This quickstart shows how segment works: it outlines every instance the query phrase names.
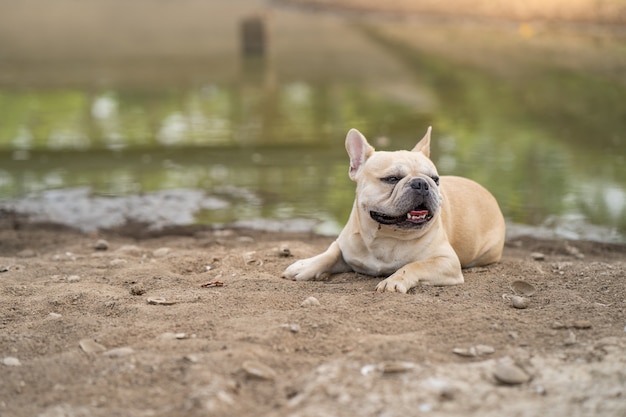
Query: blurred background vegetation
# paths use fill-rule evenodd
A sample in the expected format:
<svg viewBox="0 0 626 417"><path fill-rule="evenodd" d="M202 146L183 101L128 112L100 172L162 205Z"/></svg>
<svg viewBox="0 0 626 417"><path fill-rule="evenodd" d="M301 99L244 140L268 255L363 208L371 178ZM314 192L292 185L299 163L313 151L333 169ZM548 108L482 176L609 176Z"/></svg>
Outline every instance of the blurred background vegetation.
<svg viewBox="0 0 626 417"><path fill-rule="evenodd" d="M511 227L551 235L623 241L626 230L626 34L624 27L626 0L533 1L436 1L300 0L182 0L175 2L154 0L0 1L0 209L23 211L41 220L51 215L49 193L75 192L61 201L69 210L55 210L53 221L81 224L75 204L107 204L116 215L128 209L128 197L181 189L199 190L222 203L192 206L195 221L213 224L241 222L247 225L262 225L264 220L311 219L321 232L336 233L349 215L354 187L347 177L347 158L342 144L348 128L357 127L380 149L410 148L433 125L433 157L442 174L464 175L483 183L496 195ZM263 52L244 54L242 24L251 20L261 24Z"/></svg>

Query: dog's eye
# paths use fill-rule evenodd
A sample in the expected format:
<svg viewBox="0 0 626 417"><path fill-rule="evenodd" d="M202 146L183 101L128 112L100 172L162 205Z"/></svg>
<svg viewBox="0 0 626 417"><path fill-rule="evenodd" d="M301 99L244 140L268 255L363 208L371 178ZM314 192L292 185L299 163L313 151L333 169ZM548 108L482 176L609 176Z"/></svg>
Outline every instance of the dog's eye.
<svg viewBox="0 0 626 417"><path fill-rule="evenodd" d="M403 178L396 176L389 176L387 177L381 178L381 181L388 184L396 184Z"/></svg>
<svg viewBox="0 0 626 417"><path fill-rule="evenodd" d="M439 185L439 177L437 176L433 176L431 177L433 181L434 181L436 185Z"/></svg>

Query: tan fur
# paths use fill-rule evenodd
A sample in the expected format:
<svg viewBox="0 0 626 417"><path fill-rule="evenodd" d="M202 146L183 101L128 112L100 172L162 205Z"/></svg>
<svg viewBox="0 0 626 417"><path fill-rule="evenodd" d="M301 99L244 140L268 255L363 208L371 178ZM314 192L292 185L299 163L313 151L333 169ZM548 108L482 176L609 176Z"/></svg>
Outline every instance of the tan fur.
<svg viewBox="0 0 626 417"><path fill-rule="evenodd" d="M354 271L376 276L389 276L376 286L377 291L406 292L419 283L435 285L454 285L464 282L461 268L485 265L499 261L504 243L505 223L495 198L484 188L475 182L461 177L445 176L439 178L440 186L436 185L437 171L430 158L430 127L424 138L410 151L376 152L361 133L353 129L347 135L346 148L350 157L349 177L357 183L355 202L348 222L335 242L323 254L295 262L284 271L283 277L295 280L307 280L317 278L324 274ZM425 204L431 217L426 221L415 219L402 223L403 215L417 212L410 205L414 201ZM399 219L397 223L392 224L373 216L372 212ZM393 186L385 178L394 177Z"/></svg>

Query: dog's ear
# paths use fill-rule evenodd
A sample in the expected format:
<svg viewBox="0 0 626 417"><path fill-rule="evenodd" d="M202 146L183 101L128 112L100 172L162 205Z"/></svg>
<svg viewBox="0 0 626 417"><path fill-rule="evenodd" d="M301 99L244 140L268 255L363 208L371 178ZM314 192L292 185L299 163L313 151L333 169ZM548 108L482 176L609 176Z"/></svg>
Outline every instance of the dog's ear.
<svg viewBox="0 0 626 417"><path fill-rule="evenodd" d="M412 150L414 152L422 152L425 156L429 158L430 156L430 139L432 128L430 125L425 135L417 144Z"/></svg>
<svg viewBox="0 0 626 417"><path fill-rule="evenodd" d="M373 154L375 150L367 141L361 132L353 128L348 133L346 137L345 146L350 158L350 162L349 175L350 179L354 181L358 171L364 162Z"/></svg>

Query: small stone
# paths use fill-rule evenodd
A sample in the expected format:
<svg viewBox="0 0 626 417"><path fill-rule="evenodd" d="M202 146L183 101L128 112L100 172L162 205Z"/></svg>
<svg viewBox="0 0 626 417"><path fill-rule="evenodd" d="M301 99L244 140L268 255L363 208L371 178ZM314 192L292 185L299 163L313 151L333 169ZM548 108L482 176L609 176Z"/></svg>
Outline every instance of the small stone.
<svg viewBox="0 0 626 417"><path fill-rule="evenodd" d="M592 327L592 323L588 320L576 320L578 321L574 321L573 326L574 328L579 329L588 329Z"/></svg>
<svg viewBox="0 0 626 417"><path fill-rule="evenodd" d="M21 363L18 358L12 357L5 357L2 362L5 366L21 366Z"/></svg>
<svg viewBox="0 0 626 417"><path fill-rule="evenodd" d="M522 296L527 296L525 297L531 296L536 292L535 287L529 283L524 281L518 280L517 281L513 281L510 285L511 290L517 295Z"/></svg>
<svg viewBox="0 0 626 417"><path fill-rule="evenodd" d="M109 264L112 266L117 266L122 265L127 263L127 260L119 258L117 258L112 260L111 260Z"/></svg>
<svg viewBox="0 0 626 417"><path fill-rule="evenodd" d="M475 351L478 356L482 356L492 354L496 351L495 350L492 346L479 344L474 347Z"/></svg>
<svg viewBox="0 0 626 417"><path fill-rule="evenodd" d="M567 243L565 243L565 249L568 254L578 259L584 259L584 254L577 248Z"/></svg>
<svg viewBox="0 0 626 417"><path fill-rule="evenodd" d="M243 259L245 264L250 265L262 266L263 265L263 261L257 258L257 254L255 251L251 251L243 254Z"/></svg>
<svg viewBox="0 0 626 417"><path fill-rule="evenodd" d="M258 362L254 361L247 361L242 364L242 368L248 377L265 380L272 380L276 378L276 373L273 369L268 366Z"/></svg>
<svg viewBox="0 0 626 417"><path fill-rule="evenodd" d="M512 296L511 299L512 306L517 309L525 309L527 308L529 304L527 299L523 297L519 296Z"/></svg>
<svg viewBox="0 0 626 417"><path fill-rule="evenodd" d="M102 352L106 350L106 347L96 342L92 339L86 338L87 339L82 339L78 342L82 350L87 353L91 353Z"/></svg>
<svg viewBox="0 0 626 417"><path fill-rule="evenodd" d="M116 358L121 357L128 356L134 353L134 349L130 347L119 347L121 348L116 348L103 352L103 355L109 357Z"/></svg>
<svg viewBox="0 0 626 417"><path fill-rule="evenodd" d="M142 251L138 246L134 245L125 245L121 247L115 252L134 256L140 256Z"/></svg>
<svg viewBox="0 0 626 417"><path fill-rule="evenodd" d="M81 280L80 276L76 275L71 275L66 278L67 282L74 283L79 282Z"/></svg>
<svg viewBox="0 0 626 417"><path fill-rule="evenodd" d="M162 297L150 297L146 300L148 304L155 305L172 305L176 303L173 301L169 301L166 299Z"/></svg>
<svg viewBox="0 0 626 417"><path fill-rule="evenodd" d="M298 333L300 330L300 325L293 323L291 324L282 324L281 327L288 330L293 333Z"/></svg>
<svg viewBox="0 0 626 417"><path fill-rule="evenodd" d="M291 255L291 251L288 245L286 244L281 244L279 248L278 249L278 256L283 257L290 257Z"/></svg>
<svg viewBox="0 0 626 417"><path fill-rule="evenodd" d="M477 353L474 347L470 347L472 348L455 348L451 351L455 354L464 357L473 357L477 356Z"/></svg>
<svg viewBox="0 0 626 417"><path fill-rule="evenodd" d="M146 293L146 289L145 288L142 284L138 283L139 284L132 285L129 290L131 295L137 296L142 295Z"/></svg>
<svg viewBox="0 0 626 417"><path fill-rule="evenodd" d="M95 250L103 251L108 250L109 246L109 244L106 240L102 239L98 239L94 244L94 246L93 246Z"/></svg>
<svg viewBox="0 0 626 417"><path fill-rule="evenodd" d="M557 329L555 330L564 329L568 327L564 324L560 322L553 322L551 326L552 329Z"/></svg>
<svg viewBox="0 0 626 417"><path fill-rule="evenodd" d="M516 385L524 383L529 381L530 377L527 373L517 366L511 363L502 361L497 363L493 374L496 380L504 384L512 385Z"/></svg>
<svg viewBox="0 0 626 417"><path fill-rule="evenodd" d="M543 253L539 252L534 252L530 254L530 256L531 258L536 261L541 261L545 260L545 256Z"/></svg>
<svg viewBox="0 0 626 417"><path fill-rule="evenodd" d="M416 366L414 363L402 361L389 361L387 362L383 362L380 366L381 371L382 369L383 374L389 374L402 373L407 372L413 370Z"/></svg>
<svg viewBox="0 0 626 417"><path fill-rule="evenodd" d="M62 315L54 312L52 312L48 314L49 317L53 319L57 319L62 318Z"/></svg>
<svg viewBox="0 0 626 417"><path fill-rule="evenodd" d="M0 273L4 272L8 272L9 271L9 267L4 265L0 265Z"/></svg>
<svg viewBox="0 0 626 417"><path fill-rule="evenodd" d="M156 258L161 258L167 256L171 251L171 249L166 247L162 247L153 251L153 256Z"/></svg>
<svg viewBox="0 0 626 417"><path fill-rule="evenodd" d="M318 299L312 296L310 296L301 303L301 306L304 307L316 306L320 306L320 303Z"/></svg>

